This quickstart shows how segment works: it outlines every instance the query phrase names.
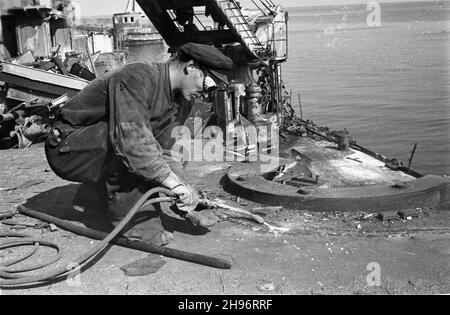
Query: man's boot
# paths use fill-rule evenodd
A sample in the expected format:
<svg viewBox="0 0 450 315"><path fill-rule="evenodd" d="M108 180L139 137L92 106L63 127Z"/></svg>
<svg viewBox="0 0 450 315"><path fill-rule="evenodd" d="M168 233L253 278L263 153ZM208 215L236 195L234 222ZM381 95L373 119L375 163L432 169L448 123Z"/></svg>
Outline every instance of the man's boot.
<svg viewBox="0 0 450 315"><path fill-rule="evenodd" d="M148 205L144 208L140 209L130 223L123 229L122 234L132 241L137 240L146 242L155 246L167 246L173 239L173 234L165 230L162 224L160 216L160 212L155 205ZM136 189L130 192L115 192L113 198L108 201L108 214L112 224L116 227L136 203L143 195L138 189Z"/></svg>
<svg viewBox="0 0 450 315"><path fill-rule="evenodd" d="M128 172L121 164L113 160L108 166L105 173L105 185L108 198L108 215L111 222L114 226L117 226L144 194L154 187L137 176ZM161 221L159 204L148 205L138 210L135 216L122 231L123 235L132 240L140 240L153 245L160 246L168 245L173 238L172 234L164 229ZM151 196L154 198L159 196Z"/></svg>

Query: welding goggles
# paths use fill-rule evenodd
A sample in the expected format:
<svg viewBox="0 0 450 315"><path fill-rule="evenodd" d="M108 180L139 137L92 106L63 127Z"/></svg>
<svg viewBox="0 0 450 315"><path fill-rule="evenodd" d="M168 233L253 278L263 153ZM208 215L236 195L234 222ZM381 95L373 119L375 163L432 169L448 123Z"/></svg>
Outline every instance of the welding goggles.
<svg viewBox="0 0 450 315"><path fill-rule="evenodd" d="M203 67L197 63L196 62L195 66L202 71L204 76L203 85L203 91L206 93L210 93L216 90L218 86L218 84L222 82L228 84L228 81L227 76L214 70Z"/></svg>

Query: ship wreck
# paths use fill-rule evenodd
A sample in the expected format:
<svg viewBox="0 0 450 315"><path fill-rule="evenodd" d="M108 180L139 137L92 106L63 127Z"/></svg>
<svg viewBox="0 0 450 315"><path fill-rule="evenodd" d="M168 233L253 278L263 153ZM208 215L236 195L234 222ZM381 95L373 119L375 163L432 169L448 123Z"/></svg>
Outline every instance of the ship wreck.
<svg viewBox="0 0 450 315"><path fill-rule="evenodd" d="M0 9L2 28L0 44L2 53L0 57L0 79L2 91L0 97L0 148L5 149L16 146L23 148L45 139L53 113L56 108L54 101L58 99L59 106L64 104L61 97L66 100L80 91L93 79L126 63L126 51L114 50L112 29L85 25L81 26L73 22L67 12L72 10L65 5L57 1L47 5L35 4L35 1L6 1Z"/></svg>
<svg viewBox="0 0 450 315"><path fill-rule="evenodd" d="M228 169L224 177L213 177L212 185L243 199L267 206L281 206L294 213L300 210L314 212L353 212L380 213L427 207L449 206L450 200L450 181L444 177L420 174L412 168L413 153L407 164L359 145L345 129L334 131L298 116L292 106L292 94L284 88L282 66L288 58L288 35L289 15L285 9L269 0L254 1L257 11L244 13L238 2L233 0L136 0L139 5L170 48L173 53L182 45L189 42L213 45L234 60L236 67L227 74L230 84L222 84L210 99L199 100L191 104L192 109L183 126L189 129L194 140L207 142L202 131L211 126L218 126L222 131ZM56 104L45 107L62 106L59 98L65 94L69 97L84 87L87 81L63 75L57 81L43 80L59 89L47 90L47 85L41 85L45 72L3 62L0 80L4 80L8 90L34 86L34 91L41 86L46 98ZM135 248L185 260L222 268L231 268L231 264L216 259L202 258L167 248L148 248L141 244ZM195 175L201 170L214 169L215 162L185 160L186 169ZM22 208L23 213L43 219L49 218ZM283 226L268 226L273 230L283 232ZM92 232L84 234L99 238L103 235ZM275 158L277 162L268 166L267 159ZM122 240L118 244L129 247L133 246ZM20 85L24 77L29 80L27 84ZM263 222L252 214L246 216ZM73 228L76 233L84 233L78 228ZM68 227L61 220L57 220L63 227Z"/></svg>
<svg viewBox="0 0 450 315"><path fill-rule="evenodd" d="M345 130L332 131L297 116L292 106L292 94L285 90L282 77L282 64L288 59L288 14L283 7L270 1L255 3L257 11L244 13L238 2L225 0L215 1L175 1L137 0L140 6L172 51L188 42L192 42L213 45L232 58L237 66L227 74L231 83L227 86L221 86L211 101L192 104L192 114L186 122L195 137L199 130L195 130L193 121L197 116L203 120L203 129L214 122L224 131L224 141L240 143L231 149L232 155L238 163L233 164L225 180L224 188L236 195L267 204L297 207L313 211L384 211L410 207L433 206L447 202L449 183L447 179L436 176L424 176L411 168L414 151L408 164L388 157L357 144ZM35 56L50 56L50 61L32 67L10 62L1 62L0 78L5 84L7 99L16 101L13 107L3 113L2 120L17 120L28 108L34 111L44 104L48 114L37 120L46 122L46 127L38 130L47 130L51 117L51 102L63 96L70 97L85 87L96 75L79 78L66 70L69 57L62 63L57 52L50 53L50 42L42 49L36 47ZM22 9L10 9L11 18L6 21L14 21L17 30L25 29L20 20L27 16L35 16L43 30L53 29L54 36L49 37L56 45L59 32L66 31L53 25L55 19L60 26L61 21L52 14L50 9L42 7L26 7ZM277 134L274 143L265 143L266 149L265 154L275 148L281 159L277 168L261 172L261 161L253 159L255 153L260 154L261 143L255 143L245 129L250 126L270 130ZM23 54L21 32L18 31L17 53ZM88 63L94 71L95 67L88 49ZM50 66L59 67L60 73L48 72ZM91 71L74 63L73 69Z"/></svg>
<svg viewBox="0 0 450 315"><path fill-rule="evenodd" d="M269 1L254 2L258 10L246 15L237 1L177 1L137 0L139 4L170 47L174 49L188 42L214 45L234 60L238 66L227 75L233 84L219 89L210 105L216 115L214 119L230 138L241 145L234 151L239 163L233 163L224 181L224 189L246 199L270 205L304 209L312 211L362 211L375 212L436 205L448 203L449 180L438 176L423 176L411 168L412 157L407 163L388 157L357 144L345 130L333 131L298 117L292 107L292 95L284 88L282 76L282 64L288 59L288 14L283 7ZM259 152L244 130L249 125L266 127L279 133L279 154L281 158L279 167L261 173L261 161L251 161L251 150Z"/></svg>
<svg viewBox="0 0 450 315"><path fill-rule="evenodd" d="M117 13L113 15L113 26L115 46L118 49L123 49L129 46L136 45L147 45L150 43L158 43L163 40L157 31L156 31L148 20L147 16L141 12L137 11L135 0L129 0L124 13Z"/></svg>

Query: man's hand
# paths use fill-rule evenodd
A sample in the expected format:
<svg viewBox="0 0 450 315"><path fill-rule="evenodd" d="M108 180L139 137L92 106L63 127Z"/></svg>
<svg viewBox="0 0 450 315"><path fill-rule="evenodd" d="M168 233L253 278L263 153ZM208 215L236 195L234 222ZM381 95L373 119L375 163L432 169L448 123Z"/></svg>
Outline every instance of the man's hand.
<svg viewBox="0 0 450 315"><path fill-rule="evenodd" d="M195 189L185 183L180 179L172 172L167 179L162 183L162 186L171 190L180 198L177 202L177 206L179 210L188 213L194 210L197 206L199 202L199 197Z"/></svg>
<svg viewBox="0 0 450 315"><path fill-rule="evenodd" d="M48 138L50 145L55 147L58 146L62 141L62 139L60 131L58 129L54 129L49 133Z"/></svg>
<svg viewBox="0 0 450 315"><path fill-rule="evenodd" d="M181 184L172 189L173 192L180 198L177 202L177 206L179 210L189 213L196 209L198 205L199 201L199 197L196 191L190 186L185 184Z"/></svg>

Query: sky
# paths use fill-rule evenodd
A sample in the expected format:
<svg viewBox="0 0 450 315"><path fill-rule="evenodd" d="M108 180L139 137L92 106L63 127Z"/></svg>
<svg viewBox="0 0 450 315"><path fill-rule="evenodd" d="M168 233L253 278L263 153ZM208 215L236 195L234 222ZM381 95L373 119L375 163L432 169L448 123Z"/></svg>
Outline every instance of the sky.
<svg viewBox="0 0 450 315"><path fill-rule="evenodd" d="M100 16L111 15L115 13L119 13L124 11L128 0L72 0L73 2L77 2L81 8L81 16ZM370 0L271 0L275 3L280 4L286 7L299 6L331 5L348 4L357 4L370 2ZM386 2L401 2L412 1L410 0L377 0L381 3ZM245 7L252 3L250 0L240 0L240 3ZM425 0L429 2L434 0Z"/></svg>

